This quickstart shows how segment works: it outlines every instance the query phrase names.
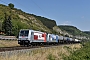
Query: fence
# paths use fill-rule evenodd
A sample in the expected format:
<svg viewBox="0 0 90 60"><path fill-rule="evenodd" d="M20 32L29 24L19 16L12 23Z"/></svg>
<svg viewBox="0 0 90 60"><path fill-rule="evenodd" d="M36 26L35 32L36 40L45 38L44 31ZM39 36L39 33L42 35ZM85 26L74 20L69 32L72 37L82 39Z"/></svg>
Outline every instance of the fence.
<svg viewBox="0 0 90 60"><path fill-rule="evenodd" d="M18 39L14 36L0 36L0 40L16 40Z"/></svg>

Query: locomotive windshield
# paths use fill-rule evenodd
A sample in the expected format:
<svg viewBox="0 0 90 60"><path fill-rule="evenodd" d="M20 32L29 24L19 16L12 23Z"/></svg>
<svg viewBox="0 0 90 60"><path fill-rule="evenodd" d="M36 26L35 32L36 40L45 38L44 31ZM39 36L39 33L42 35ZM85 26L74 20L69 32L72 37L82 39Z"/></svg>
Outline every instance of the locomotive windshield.
<svg viewBox="0 0 90 60"><path fill-rule="evenodd" d="M29 30L21 30L20 32L20 36L28 36Z"/></svg>

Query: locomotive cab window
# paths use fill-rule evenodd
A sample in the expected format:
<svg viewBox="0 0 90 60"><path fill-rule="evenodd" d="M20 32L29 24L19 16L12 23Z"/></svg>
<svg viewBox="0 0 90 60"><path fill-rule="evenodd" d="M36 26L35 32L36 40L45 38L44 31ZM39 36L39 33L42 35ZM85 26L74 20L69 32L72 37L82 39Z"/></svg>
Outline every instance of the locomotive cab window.
<svg viewBox="0 0 90 60"><path fill-rule="evenodd" d="M21 30L20 35L21 36L28 36L29 30Z"/></svg>

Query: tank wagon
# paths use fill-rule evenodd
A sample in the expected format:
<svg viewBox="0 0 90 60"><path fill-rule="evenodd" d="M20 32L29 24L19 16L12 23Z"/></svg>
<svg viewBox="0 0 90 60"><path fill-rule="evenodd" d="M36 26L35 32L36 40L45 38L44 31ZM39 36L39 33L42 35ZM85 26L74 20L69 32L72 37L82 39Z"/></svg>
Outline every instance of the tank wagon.
<svg viewBox="0 0 90 60"><path fill-rule="evenodd" d="M74 43L80 43L81 41L82 40L74 39Z"/></svg>
<svg viewBox="0 0 90 60"><path fill-rule="evenodd" d="M18 42L18 44L22 45L26 46L25 45L29 46L30 45L35 45L48 44L55 44L66 43L70 43L75 42L73 43L77 42L80 42L80 40L76 39L68 38L70 37L65 37L53 34L51 34L44 32L38 31L27 29L21 29L19 33Z"/></svg>
<svg viewBox="0 0 90 60"><path fill-rule="evenodd" d="M64 43L64 37L62 36L58 36L58 43L61 43L59 44Z"/></svg>

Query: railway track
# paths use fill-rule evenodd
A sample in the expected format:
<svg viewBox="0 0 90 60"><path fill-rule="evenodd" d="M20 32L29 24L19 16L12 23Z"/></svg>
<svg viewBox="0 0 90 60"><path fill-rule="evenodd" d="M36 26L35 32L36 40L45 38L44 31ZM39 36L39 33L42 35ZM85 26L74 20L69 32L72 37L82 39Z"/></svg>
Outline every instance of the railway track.
<svg viewBox="0 0 90 60"><path fill-rule="evenodd" d="M26 47L22 46L10 47L2 47L0 48L0 52L12 51L17 50L30 49L36 48L47 47L59 46L66 45L73 45L71 44L59 44L57 45L48 45L36 46L32 46Z"/></svg>
<svg viewBox="0 0 90 60"><path fill-rule="evenodd" d="M10 51L19 50L28 49L35 48L39 48L39 46L27 47L17 46L15 47L2 47L0 48L0 52Z"/></svg>

